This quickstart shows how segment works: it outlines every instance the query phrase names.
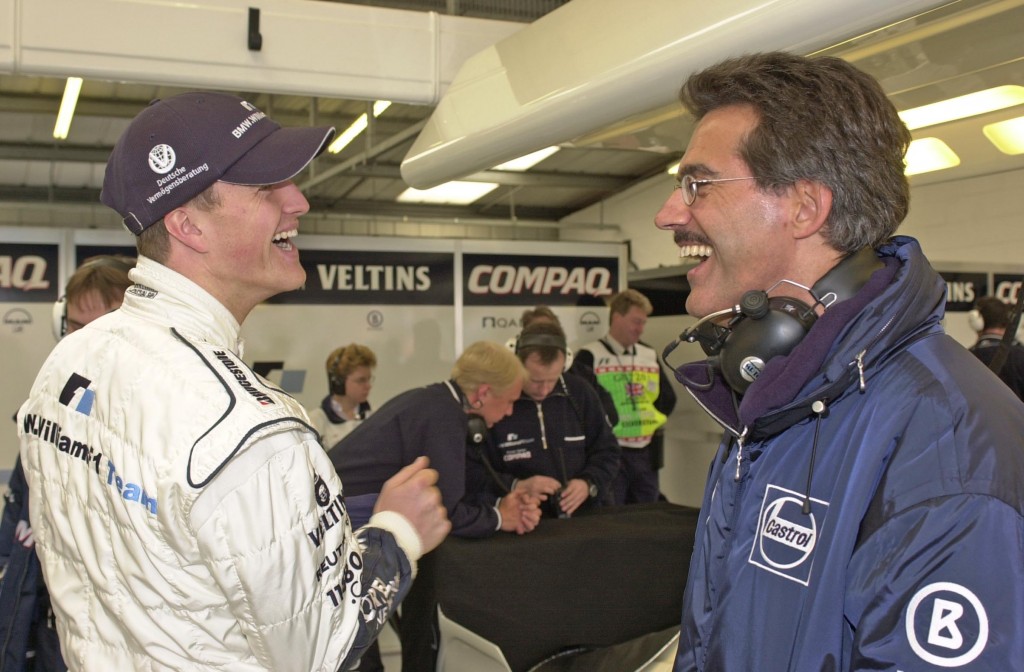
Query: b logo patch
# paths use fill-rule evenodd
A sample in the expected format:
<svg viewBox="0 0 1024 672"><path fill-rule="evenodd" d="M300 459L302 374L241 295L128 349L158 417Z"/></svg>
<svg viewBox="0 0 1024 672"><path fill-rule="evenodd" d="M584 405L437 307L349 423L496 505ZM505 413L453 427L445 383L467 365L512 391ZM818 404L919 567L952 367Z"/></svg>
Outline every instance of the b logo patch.
<svg viewBox="0 0 1024 672"><path fill-rule="evenodd" d="M907 607L905 618L906 635L912 650L925 662L941 667L959 667L974 661L983 651L988 640L989 628L986 610L980 600L973 592L958 584L949 582L937 582L920 589L913 597Z"/></svg>

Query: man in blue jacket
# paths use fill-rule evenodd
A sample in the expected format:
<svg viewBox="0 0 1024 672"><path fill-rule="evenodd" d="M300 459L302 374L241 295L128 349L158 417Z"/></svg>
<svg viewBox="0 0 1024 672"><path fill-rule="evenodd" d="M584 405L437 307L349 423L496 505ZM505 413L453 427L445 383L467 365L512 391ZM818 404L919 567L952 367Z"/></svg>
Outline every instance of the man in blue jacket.
<svg viewBox="0 0 1024 672"><path fill-rule="evenodd" d="M569 351L562 328L553 322L533 322L521 331L513 347L526 372L521 396L514 402L512 413L493 425L489 439L478 444L481 459L467 462L467 491L501 493L518 491L545 502L544 510L547 517L566 517L612 501L612 485L619 470L620 451L597 393L582 377L566 372Z"/></svg>
<svg viewBox="0 0 1024 672"><path fill-rule="evenodd" d="M680 338L701 344L709 359L676 368L677 377L726 431L711 468L684 599L676 671L819 670L1018 670L1024 657L1024 449L1024 409L975 357L942 332L945 286L912 238L892 236L908 211L909 191L903 160L911 136L876 81L840 59L769 53L731 59L688 77L679 96L698 122L678 171L679 185L656 216L657 227L673 232L681 257L694 260L686 310L702 320Z"/></svg>

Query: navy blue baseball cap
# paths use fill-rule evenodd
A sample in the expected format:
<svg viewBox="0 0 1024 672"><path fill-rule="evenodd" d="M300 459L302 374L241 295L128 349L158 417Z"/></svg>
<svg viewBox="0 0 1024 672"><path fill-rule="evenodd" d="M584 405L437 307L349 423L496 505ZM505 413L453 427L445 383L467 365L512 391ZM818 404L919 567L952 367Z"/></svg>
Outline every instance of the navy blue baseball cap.
<svg viewBox="0 0 1024 672"><path fill-rule="evenodd" d="M334 134L334 127L281 127L253 105L239 97L217 92L190 92L153 102L134 119L116 144L108 160L100 200L120 214L127 229L137 235L171 211L193 199L217 181L243 185L269 185L292 179L324 150Z"/></svg>

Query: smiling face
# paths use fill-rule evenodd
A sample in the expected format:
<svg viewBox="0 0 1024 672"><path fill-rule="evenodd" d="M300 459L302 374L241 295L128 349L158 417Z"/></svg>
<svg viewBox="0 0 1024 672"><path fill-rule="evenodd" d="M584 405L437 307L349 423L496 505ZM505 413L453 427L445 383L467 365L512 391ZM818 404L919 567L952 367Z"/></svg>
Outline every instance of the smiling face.
<svg viewBox="0 0 1024 672"><path fill-rule="evenodd" d="M203 275L208 279L204 284L241 322L254 306L279 293L296 289L304 283L306 275L299 261L299 253L289 239L297 234L299 217L308 211L309 204L294 183L288 181L268 186L245 186L218 182L215 187L218 205L208 211L189 207L189 215L202 232L205 247Z"/></svg>
<svg viewBox="0 0 1024 672"><path fill-rule="evenodd" d="M686 305L689 314L699 317L737 304L744 292L754 289L767 289L786 276L796 254L793 237L784 234L788 204L786 196L760 191L755 180L738 180L700 186L694 204L687 206L679 189L675 189L656 216L655 223L659 228L672 231L682 257L699 263L686 274L691 290ZM688 173L698 179L734 178L751 176L750 170L739 154L742 139L757 125L757 116L752 107L741 105L720 108L708 113L697 125L680 165L680 177Z"/></svg>

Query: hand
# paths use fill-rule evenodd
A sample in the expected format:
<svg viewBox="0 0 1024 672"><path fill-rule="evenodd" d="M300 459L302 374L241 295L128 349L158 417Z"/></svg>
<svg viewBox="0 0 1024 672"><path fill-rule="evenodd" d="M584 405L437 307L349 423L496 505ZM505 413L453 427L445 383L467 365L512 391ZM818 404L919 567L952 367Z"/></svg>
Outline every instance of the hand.
<svg viewBox="0 0 1024 672"><path fill-rule="evenodd" d="M545 501L561 487L561 483L557 480L553 478L541 475L537 475L529 478L518 480L515 485L514 490L517 492L522 492L539 501Z"/></svg>
<svg viewBox="0 0 1024 672"><path fill-rule="evenodd" d="M34 540L33 531L28 521L23 520L19 520L17 524L15 533L17 541L22 544L24 548L32 548L34 545Z"/></svg>
<svg viewBox="0 0 1024 672"><path fill-rule="evenodd" d="M566 513L572 515L589 497L589 485L584 479L571 479L563 489L559 503L560 508Z"/></svg>
<svg viewBox="0 0 1024 672"><path fill-rule="evenodd" d="M500 499L498 507L502 522L501 531L515 532L520 535L534 530L541 518L541 511L539 507L539 500L523 492L515 491Z"/></svg>
<svg viewBox="0 0 1024 672"><path fill-rule="evenodd" d="M423 555L435 548L444 540L451 528L441 496L440 490L436 486L439 474L434 470L428 468L429 458L421 456L398 472L384 483L373 511L393 511L402 515L414 526L420 538Z"/></svg>

